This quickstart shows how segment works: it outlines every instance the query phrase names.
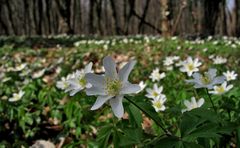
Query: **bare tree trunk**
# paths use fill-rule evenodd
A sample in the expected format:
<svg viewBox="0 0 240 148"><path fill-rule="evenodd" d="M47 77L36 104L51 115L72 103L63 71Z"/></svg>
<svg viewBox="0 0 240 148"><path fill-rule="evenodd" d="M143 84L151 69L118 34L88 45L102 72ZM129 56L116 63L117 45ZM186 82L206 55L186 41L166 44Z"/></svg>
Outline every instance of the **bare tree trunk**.
<svg viewBox="0 0 240 148"><path fill-rule="evenodd" d="M215 28L219 13L219 4L223 1L221 0L204 0L204 5L203 3L205 11L204 13L204 17L202 34L205 35L214 35L215 33Z"/></svg>
<svg viewBox="0 0 240 148"><path fill-rule="evenodd" d="M224 0L204 0L200 1L186 0L107 0L0 0L0 35L25 35L29 36L34 35L44 35L46 36L66 33L69 34L83 34L116 35L139 34L160 34L164 36L177 35L213 35L217 34L224 35L238 36L240 32L240 18L240 10L238 10L238 4L240 0L227 0L230 1L235 1L235 6L233 10L225 10ZM188 4L185 7L184 3Z"/></svg>
<svg viewBox="0 0 240 148"><path fill-rule="evenodd" d="M168 0L160 0L161 6L161 18L162 16L161 23L161 27L162 35L166 37L170 36L171 34L169 22L168 17L169 12L168 8L169 10L168 5Z"/></svg>

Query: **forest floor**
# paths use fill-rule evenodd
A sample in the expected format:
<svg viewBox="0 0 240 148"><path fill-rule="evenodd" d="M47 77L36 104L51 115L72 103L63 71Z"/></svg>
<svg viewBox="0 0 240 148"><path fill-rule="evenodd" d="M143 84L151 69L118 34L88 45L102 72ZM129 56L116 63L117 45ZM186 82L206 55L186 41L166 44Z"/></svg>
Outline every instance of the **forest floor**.
<svg viewBox="0 0 240 148"><path fill-rule="evenodd" d="M160 117L166 119L164 125L174 133L178 134L178 126L173 126L169 127L168 124L177 125L178 118L173 117L171 113L181 114L181 108L184 108L183 99L189 99L194 95L190 85L185 86L185 79L188 79L187 75L180 71L181 63L189 57L197 59L202 63L198 70L201 72L207 71L211 67L217 69L219 75L228 70L240 75L240 40L235 38L230 38L224 37L215 39L211 37L204 39L187 40L174 37L166 39L158 37L152 36L112 37L64 37L56 37L42 38L38 37L32 38L16 37L0 38L0 77L1 81L0 86L0 119L0 143L1 147L7 147L11 145L16 147L21 146L27 147L35 143L36 140L44 139L53 143L58 146L64 145L70 147L82 146L83 147L95 147L101 145L110 145L114 143L114 136L104 140L99 134L104 130L105 125L109 125L112 121L112 113L109 107L105 106L98 111L90 111L90 107L95 102L95 97L89 97L85 94L79 93L72 97L56 86L58 81L60 81L68 75L83 68L88 62L93 62L93 71L99 74L103 73L102 61L105 56L111 56L116 62L121 67L131 59L137 60L137 64L131 74L130 79L132 83L140 83L141 81L146 84L146 88L151 88L155 83L164 87L164 93L167 97L167 111L157 113ZM161 133L152 120L143 115L142 127L143 133L153 134ZM234 86L231 91L226 94L226 97L240 98L240 93L239 78L231 83ZM229 107L238 110L231 113L231 123L239 123L239 108L240 104L239 99L233 101L233 106ZM158 68L160 73L165 73L165 78L155 81L150 78L152 71ZM14 102L8 101L12 96L22 90L24 93L23 98ZM227 143L235 146L237 142L236 135L234 131ZM141 137L137 137L133 143L124 141L126 145L137 145L142 142ZM146 98L146 90L142 90L139 96ZM126 115L122 118L127 122L131 115ZM198 94L206 98L208 97L199 90ZM217 106L220 108L222 102L216 102ZM206 102L206 106L209 107L210 102ZM170 57L176 57L175 61ZM127 106L128 114L130 109ZM123 123L122 127L127 123Z"/></svg>

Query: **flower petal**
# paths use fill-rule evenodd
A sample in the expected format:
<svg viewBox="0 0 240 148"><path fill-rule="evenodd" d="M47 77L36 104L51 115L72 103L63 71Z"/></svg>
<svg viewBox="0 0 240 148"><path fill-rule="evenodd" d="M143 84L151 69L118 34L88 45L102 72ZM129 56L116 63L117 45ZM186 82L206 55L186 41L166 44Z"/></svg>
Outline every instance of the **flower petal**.
<svg viewBox="0 0 240 148"><path fill-rule="evenodd" d="M105 88L96 87L93 87L86 89L86 93L88 96L95 95L106 95L106 93L104 89Z"/></svg>
<svg viewBox="0 0 240 148"><path fill-rule="evenodd" d="M233 85L229 85L226 87L226 91L228 91L233 88Z"/></svg>
<svg viewBox="0 0 240 148"><path fill-rule="evenodd" d="M111 99L110 102L111 107L115 116L119 118L121 118L123 116L124 112L124 110L122 102L123 96L121 95L117 96L116 97Z"/></svg>
<svg viewBox="0 0 240 148"><path fill-rule="evenodd" d="M226 79L225 76L219 76L217 77L213 80L212 85L218 84L222 84L225 80Z"/></svg>
<svg viewBox="0 0 240 148"><path fill-rule="evenodd" d="M104 76L98 75L91 73L87 73L85 77L88 82L94 86L97 87L103 88L104 86L105 81L104 80Z"/></svg>
<svg viewBox="0 0 240 148"><path fill-rule="evenodd" d="M89 64L85 66L84 71L86 73L90 73L92 71L92 67L93 63L91 61Z"/></svg>
<svg viewBox="0 0 240 148"><path fill-rule="evenodd" d="M195 80L200 80L201 76L201 74L199 73L195 73L194 72L193 77Z"/></svg>
<svg viewBox="0 0 240 148"><path fill-rule="evenodd" d="M197 103L195 97L191 97L191 103L195 105L197 105Z"/></svg>
<svg viewBox="0 0 240 148"><path fill-rule="evenodd" d="M103 60L103 64L105 71L105 75L108 77L112 78L116 78L117 74L116 68L116 64L113 59L109 56L105 57Z"/></svg>
<svg viewBox="0 0 240 148"><path fill-rule="evenodd" d="M122 82L127 82L129 75L133 68L136 63L137 62L132 60L130 61L125 65L124 66L121 70L120 68L119 75L120 80L124 81Z"/></svg>
<svg viewBox="0 0 240 148"><path fill-rule="evenodd" d="M141 91L141 87L137 84L132 84L128 82L126 82L123 86L123 87L120 92L120 94L128 94L137 93L140 89Z"/></svg>
<svg viewBox="0 0 240 148"><path fill-rule="evenodd" d="M191 108L191 102L187 101L189 100L184 100L184 104L187 108Z"/></svg>
<svg viewBox="0 0 240 148"><path fill-rule="evenodd" d="M95 110L101 107L104 103L110 99L111 99L111 96L98 96L98 97L94 104L91 108L91 110Z"/></svg>
<svg viewBox="0 0 240 148"><path fill-rule="evenodd" d="M77 93L83 89L78 88L80 89L73 89L69 90L70 92L70 94L68 95L73 96Z"/></svg>
<svg viewBox="0 0 240 148"><path fill-rule="evenodd" d="M185 80L186 83L196 83L196 80L195 79L191 79L189 80Z"/></svg>
<svg viewBox="0 0 240 148"><path fill-rule="evenodd" d="M217 73L217 70L212 68L208 70L208 73L211 79L215 78Z"/></svg>
<svg viewBox="0 0 240 148"><path fill-rule="evenodd" d="M199 107L200 107L204 104L205 100L202 98L198 100L197 105Z"/></svg>

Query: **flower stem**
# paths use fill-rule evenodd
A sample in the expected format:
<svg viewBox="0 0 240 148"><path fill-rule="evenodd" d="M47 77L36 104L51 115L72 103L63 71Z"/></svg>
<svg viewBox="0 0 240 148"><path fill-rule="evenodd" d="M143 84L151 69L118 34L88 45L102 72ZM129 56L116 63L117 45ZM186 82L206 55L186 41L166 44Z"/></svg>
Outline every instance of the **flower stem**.
<svg viewBox="0 0 240 148"><path fill-rule="evenodd" d="M215 112L217 112L216 107L215 107L211 97L207 88L206 87L206 91L209 99Z"/></svg>
<svg viewBox="0 0 240 148"><path fill-rule="evenodd" d="M126 99L135 106L139 109L146 115L152 119L163 131L163 133L164 131L167 136L172 136L171 132L164 128L162 124L155 119L150 117L152 116L151 115L143 109L137 104L133 101L127 97L125 96Z"/></svg>

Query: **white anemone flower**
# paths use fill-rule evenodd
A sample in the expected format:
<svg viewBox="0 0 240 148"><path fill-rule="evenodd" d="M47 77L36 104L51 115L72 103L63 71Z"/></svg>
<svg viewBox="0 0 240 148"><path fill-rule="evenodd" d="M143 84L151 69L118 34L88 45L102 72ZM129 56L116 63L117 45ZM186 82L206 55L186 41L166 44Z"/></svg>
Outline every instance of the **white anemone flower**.
<svg viewBox="0 0 240 148"><path fill-rule="evenodd" d="M180 67L184 65L185 61L180 60L176 63L175 64L176 67Z"/></svg>
<svg viewBox="0 0 240 148"><path fill-rule="evenodd" d="M226 80L225 82L218 86L214 86L213 89L213 91L209 91L209 93L219 95L221 95L229 91L229 90L233 88L233 85L227 85L227 84Z"/></svg>
<svg viewBox="0 0 240 148"><path fill-rule="evenodd" d="M15 102L20 100L25 93L25 92L21 90L21 91L18 92L20 93L15 93L14 92L13 97L9 98L9 100L7 101L11 102Z"/></svg>
<svg viewBox="0 0 240 148"><path fill-rule="evenodd" d="M172 71L173 70L173 66L167 66L166 69L168 71Z"/></svg>
<svg viewBox="0 0 240 148"><path fill-rule="evenodd" d="M63 90L67 90L67 89L70 85L68 81L69 80L75 78L75 73L71 74L69 74L65 77L62 77L60 81L57 81L56 86L58 88Z"/></svg>
<svg viewBox="0 0 240 148"><path fill-rule="evenodd" d="M227 61L227 59L220 56L218 56L212 59L213 60L213 64L225 64Z"/></svg>
<svg viewBox="0 0 240 148"><path fill-rule="evenodd" d="M199 71L198 67L202 64L197 58L193 60L192 57L188 57L187 60L185 60L181 68L180 67L180 71L184 72L188 72L187 73L188 76L192 76L193 73Z"/></svg>
<svg viewBox="0 0 240 148"><path fill-rule="evenodd" d="M223 74L226 78L227 81L236 80L238 74L235 73L235 71L226 71L228 72L224 72Z"/></svg>
<svg viewBox="0 0 240 148"><path fill-rule="evenodd" d="M150 78L151 78L153 82L155 81L159 81L165 77L166 75L164 72L160 74L159 69L160 68L155 68L157 69L154 69L149 77Z"/></svg>
<svg viewBox="0 0 240 148"><path fill-rule="evenodd" d="M165 95L162 94L163 88L161 85L159 88L157 84L154 84L153 89L147 88L146 90L148 94L144 95L149 98L156 99L160 98L162 95L165 96Z"/></svg>
<svg viewBox="0 0 240 148"><path fill-rule="evenodd" d="M38 71L37 71L32 74L32 78L34 79L39 78L43 76L46 70L47 69L43 69Z"/></svg>
<svg viewBox="0 0 240 148"><path fill-rule="evenodd" d="M96 95L98 96L96 101L92 107L91 106L91 110L95 110L100 108L104 103L109 102L113 112L116 117L120 118L124 115L124 110L122 102L124 95L137 93L141 88L138 84L131 84L128 80L129 75L133 68L136 63L137 62L132 60L129 62L122 68L117 72L116 68L116 64L113 59L109 56L108 56L103 59L103 65L105 69L105 75L98 75L91 73L86 74L87 83L88 82L92 84L92 87L87 89L86 90L87 95L91 96L92 95Z"/></svg>
<svg viewBox="0 0 240 148"><path fill-rule="evenodd" d="M136 93L138 93L144 90L147 84L142 81L140 81L139 85L141 89Z"/></svg>
<svg viewBox="0 0 240 148"><path fill-rule="evenodd" d="M174 64L174 60L172 56L168 56L170 57L166 57L163 62L163 65L168 66L169 66Z"/></svg>
<svg viewBox="0 0 240 148"><path fill-rule="evenodd" d="M90 88L91 86L91 84L87 82L86 78L86 74L91 73L92 73L92 65L94 64L90 63L85 67L85 68L79 71L76 71L75 75L74 73L74 78L72 78L68 80L67 81L69 85L67 89L66 88L66 92L70 92L70 96L73 96L80 91L86 88Z"/></svg>
<svg viewBox="0 0 240 148"><path fill-rule="evenodd" d="M188 83L193 83L195 88L205 88L212 89L214 85L218 84L222 84L225 80L225 77L223 76L217 76L217 70L215 69L209 69L208 72L205 72L204 75L203 75L199 73L194 73L193 76L194 79L188 80L185 81Z"/></svg>
<svg viewBox="0 0 240 148"><path fill-rule="evenodd" d="M206 101L202 98L200 98L197 102L194 96L193 98L192 96L191 101L187 100L184 100L184 104L186 107L186 109L183 109L182 112L190 111L190 110L201 107L204 103Z"/></svg>
<svg viewBox="0 0 240 148"><path fill-rule="evenodd" d="M28 65L26 63L22 63L22 64L16 66L14 70L13 68L13 71L21 71Z"/></svg>
<svg viewBox="0 0 240 148"><path fill-rule="evenodd" d="M154 108L156 112L163 111L167 108L165 107L164 104L166 101L166 96L165 95L161 95L160 97L151 101Z"/></svg>
<svg viewBox="0 0 240 148"><path fill-rule="evenodd" d="M175 62L176 61L180 59L180 57L178 56L169 56L165 58L163 62L163 65L168 66L173 65Z"/></svg>

